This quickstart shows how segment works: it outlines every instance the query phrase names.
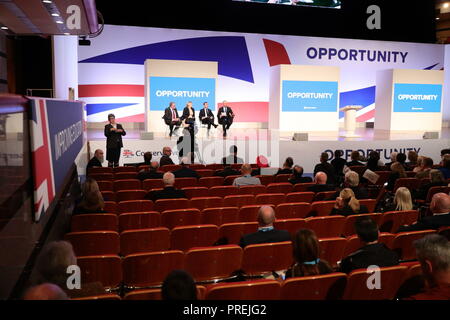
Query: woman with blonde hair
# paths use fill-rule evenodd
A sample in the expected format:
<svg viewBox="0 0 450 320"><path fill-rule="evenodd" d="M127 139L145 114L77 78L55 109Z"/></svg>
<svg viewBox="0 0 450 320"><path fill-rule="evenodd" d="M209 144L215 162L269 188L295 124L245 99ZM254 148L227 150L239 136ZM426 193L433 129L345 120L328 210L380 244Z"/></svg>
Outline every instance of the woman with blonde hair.
<svg viewBox="0 0 450 320"><path fill-rule="evenodd" d="M412 210L413 206L411 194L408 188L404 187L399 187L401 188L398 188L395 194L394 201L395 206L395 210L398 211Z"/></svg>
<svg viewBox="0 0 450 320"><path fill-rule="evenodd" d="M87 178L87 179L83 185L82 190L82 198L80 202L74 210L73 214L98 213L103 213L104 203L103 197L100 191L96 180L91 178Z"/></svg>
<svg viewBox="0 0 450 320"><path fill-rule="evenodd" d="M355 196L353 190L349 188L345 188L340 192L339 197L336 198L336 202L334 207L331 212L331 215L340 215L347 216L351 215L364 213L368 213L368 209L365 205L361 205Z"/></svg>

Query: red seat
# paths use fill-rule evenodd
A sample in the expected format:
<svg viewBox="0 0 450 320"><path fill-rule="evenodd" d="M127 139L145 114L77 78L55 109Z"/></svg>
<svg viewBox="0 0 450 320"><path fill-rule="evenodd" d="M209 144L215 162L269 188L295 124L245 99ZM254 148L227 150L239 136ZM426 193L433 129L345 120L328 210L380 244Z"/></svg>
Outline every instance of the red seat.
<svg viewBox="0 0 450 320"><path fill-rule="evenodd" d="M162 300L161 291L161 289L148 289L144 290L135 290L125 294L124 299L125 300ZM200 300L204 300L204 299L206 292L206 287L197 285L197 299Z"/></svg>
<svg viewBox="0 0 450 320"><path fill-rule="evenodd" d="M393 267L380 268L379 276L377 276L372 273L368 273L366 269L356 270L352 272L348 275L346 288L343 297L344 300L392 300L395 296L395 295L403 281L407 268L404 266L395 266ZM375 277L380 283L379 289L374 287L369 287L368 283L373 284L377 281L372 281Z"/></svg>
<svg viewBox="0 0 450 320"><path fill-rule="evenodd" d="M239 209L239 221L242 222L253 222L257 221L258 212L261 206L262 205L247 205L240 208Z"/></svg>
<svg viewBox="0 0 450 320"><path fill-rule="evenodd" d="M87 175L91 177L92 174L103 174L101 173L112 174L113 172L113 168L107 167L92 167L88 169Z"/></svg>
<svg viewBox="0 0 450 320"><path fill-rule="evenodd" d="M116 214L105 214L84 214L76 215L72 216L71 221L71 232L96 231L100 230L101 231L118 231L118 219Z"/></svg>
<svg viewBox="0 0 450 320"><path fill-rule="evenodd" d="M329 216L335 204L335 201L316 201L318 202L313 202L311 205L311 211L310 215L319 217L322 216Z"/></svg>
<svg viewBox="0 0 450 320"><path fill-rule="evenodd" d="M136 171L136 167L132 166L120 166L118 167L114 167L113 171L115 174L120 173L135 173Z"/></svg>
<svg viewBox="0 0 450 320"><path fill-rule="evenodd" d="M165 228L152 228L150 229L130 230L122 232L120 236L120 247L121 255L124 256L137 253L148 252L162 251L169 250L170 246L170 233L169 229Z"/></svg>
<svg viewBox="0 0 450 320"><path fill-rule="evenodd" d="M315 196L313 200L314 202L323 201L328 201L332 200L335 201L335 199L333 199L336 193L336 191L322 191L324 192L319 192L315 194Z"/></svg>
<svg viewBox="0 0 450 320"><path fill-rule="evenodd" d="M111 181L115 178L114 177L113 173L93 173L89 174L89 177L97 181L107 181L105 180Z"/></svg>
<svg viewBox="0 0 450 320"><path fill-rule="evenodd" d="M198 180L198 186L200 186L210 188L214 186L219 186L223 185L224 179L223 177L203 177Z"/></svg>
<svg viewBox="0 0 450 320"><path fill-rule="evenodd" d="M446 226L448 227L443 227L439 228L438 233L443 236L447 238L450 242L450 226Z"/></svg>
<svg viewBox="0 0 450 320"><path fill-rule="evenodd" d="M306 228L306 221L303 219L296 218L298 219L277 219L274 223L274 225L275 229L280 230L284 230L288 231L291 235L293 237L294 237L299 229L303 229Z"/></svg>
<svg viewBox="0 0 450 320"><path fill-rule="evenodd" d="M154 205L154 210L160 212L164 212L162 211L169 210L184 209L188 208L189 203L189 199L180 198L182 199L162 199L156 200L155 204Z"/></svg>
<svg viewBox="0 0 450 320"><path fill-rule="evenodd" d="M275 176L275 183L277 183L288 182L289 178L290 180L291 174L280 174Z"/></svg>
<svg viewBox="0 0 450 320"><path fill-rule="evenodd" d="M265 193L281 193L285 194L293 192L293 187L291 183L285 182L283 183L270 183L267 187L267 192Z"/></svg>
<svg viewBox="0 0 450 320"><path fill-rule="evenodd" d="M311 203L313 200L315 195L314 192L291 192L293 193L288 193L286 196L286 202L304 202Z"/></svg>
<svg viewBox="0 0 450 320"><path fill-rule="evenodd" d="M383 185L387 182L388 182L391 171L376 171L375 173L379 175L379 177L375 184L373 185ZM373 183L369 182L369 186L370 185Z"/></svg>
<svg viewBox="0 0 450 320"><path fill-rule="evenodd" d="M220 170L224 168L223 164L206 164L205 167L207 169L215 171L216 170Z"/></svg>
<svg viewBox="0 0 450 320"><path fill-rule="evenodd" d="M349 237L347 237L347 242L343 257L346 257L352 253L358 250L365 245L359 238L357 235L353 235ZM380 233L378 239L379 243L383 243L389 248L391 248L393 240L395 237L395 235L390 233Z"/></svg>
<svg viewBox="0 0 450 320"><path fill-rule="evenodd" d="M114 183L114 191L129 190L137 190L142 188L141 181L137 179L127 179L125 180L115 180Z"/></svg>
<svg viewBox="0 0 450 320"><path fill-rule="evenodd" d="M346 221L344 216L328 216L326 217L312 217L306 219L306 227L315 231L317 238L324 238L339 237L342 235Z"/></svg>
<svg viewBox="0 0 450 320"><path fill-rule="evenodd" d="M232 165L231 163L231 168L235 170L240 170L242 166L242 164L238 163L233 163Z"/></svg>
<svg viewBox="0 0 450 320"><path fill-rule="evenodd" d="M164 165L159 168L160 171L165 172L169 172L169 171L171 172L181 169L182 166L181 165L177 165L173 164L174 165Z"/></svg>
<svg viewBox="0 0 450 320"><path fill-rule="evenodd" d="M375 210L376 203L376 199L362 199L360 200L359 201L360 205L364 205L368 208L368 212L371 213L373 213Z"/></svg>
<svg viewBox="0 0 450 320"><path fill-rule="evenodd" d="M98 187L99 185L99 190L103 192L104 191L114 191L113 188L113 182L111 181L97 181Z"/></svg>
<svg viewBox="0 0 450 320"><path fill-rule="evenodd" d="M209 192L208 188L204 187L186 187L182 189L185 193L187 198L190 199L193 197L207 197L209 196Z"/></svg>
<svg viewBox="0 0 450 320"><path fill-rule="evenodd" d="M93 296L89 296L76 298L71 298L71 300L121 300L121 298L119 295L111 293L107 293L105 294L97 295Z"/></svg>
<svg viewBox="0 0 450 320"><path fill-rule="evenodd" d="M64 238L67 241L71 242L76 256L106 255L117 255L119 252L119 235L117 232L109 231L90 231L88 232L75 232L67 233Z"/></svg>
<svg viewBox="0 0 450 320"><path fill-rule="evenodd" d="M242 269L246 275L260 275L268 272L284 270L289 268L293 264L292 251L292 244L289 240L285 242L270 243L249 245L244 248L244 251L242 265Z"/></svg>
<svg viewBox="0 0 450 320"><path fill-rule="evenodd" d="M382 216L379 222L379 228L380 232L389 232L393 233L397 232L397 231L402 224L403 220L403 216L401 212L402 211L390 211L382 214Z"/></svg>
<svg viewBox="0 0 450 320"><path fill-rule="evenodd" d="M348 236L354 235L356 233L354 227L356 220L362 217L369 217L373 220L378 224L382 216L382 214L376 213L372 213L368 214L360 214L347 216L346 219L345 226L343 231L343 235L347 237Z"/></svg>
<svg viewBox="0 0 450 320"><path fill-rule="evenodd" d="M223 197L222 198L229 195L237 195L239 192L239 188L238 188L234 186L214 186L210 188L209 189L209 196L219 197Z"/></svg>
<svg viewBox="0 0 450 320"><path fill-rule="evenodd" d="M122 266L120 257L116 255L100 255L98 256L85 256L77 258L77 264L80 268L81 272L81 278L82 284L86 284L98 282L106 289L115 289L119 287L122 281Z"/></svg>
<svg viewBox="0 0 450 320"><path fill-rule="evenodd" d="M202 217L199 209L191 208L193 209L186 209L166 210L162 212L160 216L161 218L161 226L167 228L172 229L179 226L196 225L200 224Z"/></svg>
<svg viewBox="0 0 450 320"><path fill-rule="evenodd" d="M193 277L196 282L215 280L230 278L234 272L240 269L242 261L243 249L236 245L227 245L225 246L220 246L209 248L195 248L188 251L185 256L185 270Z"/></svg>
<svg viewBox="0 0 450 320"><path fill-rule="evenodd" d="M147 191L152 189L163 188L164 188L164 184L162 180L163 179L147 179L142 182L142 188Z"/></svg>
<svg viewBox="0 0 450 320"><path fill-rule="evenodd" d="M416 178L400 178L395 181L394 190L392 191L396 192L396 190L400 187L404 187L408 188L411 192L418 189L420 185L420 180Z"/></svg>
<svg viewBox="0 0 450 320"><path fill-rule="evenodd" d="M394 238L392 246L393 250L397 251L402 260L413 260L417 259L416 255L416 251L413 245L413 241L420 239L427 235L432 234L437 232L434 230L423 230L425 231L404 232L398 233Z"/></svg>
<svg viewBox="0 0 450 320"><path fill-rule="evenodd" d="M266 193L266 186L262 185L249 185L245 186L242 186L238 188L238 194L243 195L249 194L251 195L255 195L259 194Z"/></svg>
<svg viewBox="0 0 450 320"><path fill-rule="evenodd" d="M303 218L307 217L311 209L311 205L308 203L302 202L300 202L296 203L282 203L276 206L276 218L279 219L288 219Z"/></svg>
<svg viewBox="0 0 450 320"><path fill-rule="evenodd" d="M207 208L202 211L202 224L213 224L217 226L221 226L223 224L230 223L239 222L239 208L235 207L219 207L215 208Z"/></svg>
<svg viewBox="0 0 450 320"><path fill-rule="evenodd" d="M198 182L197 178L189 177L187 178L177 178L175 179L175 183L174 185L176 189L179 189L187 187L194 187L198 186Z"/></svg>
<svg viewBox="0 0 450 320"><path fill-rule="evenodd" d="M258 230L258 222L241 222L239 223L229 223L221 225L219 231L219 239L224 241L225 243L232 244L239 244L240 240L243 235L253 233Z"/></svg>
<svg viewBox="0 0 450 320"><path fill-rule="evenodd" d="M160 226L160 213L155 211L149 212L124 213L119 215L119 228L120 232L128 230L141 229L156 228Z"/></svg>
<svg viewBox="0 0 450 320"><path fill-rule="evenodd" d="M153 207L154 205L152 201L150 200L128 200L130 201L125 201L119 202L118 206L118 210L119 214L125 213L136 212L146 212L153 211Z"/></svg>
<svg viewBox="0 0 450 320"><path fill-rule="evenodd" d="M255 280L251 281L247 281L230 283L221 283L209 286L207 289L205 300L278 300L280 297L280 283L275 280Z"/></svg>
<svg viewBox="0 0 450 320"><path fill-rule="evenodd" d="M347 275L344 273L333 273L329 274L286 279L283 283L281 289L281 300L337 300L341 298L345 289L347 279Z"/></svg>
<svg viewBox="0 0 450 320"><path fill-rule="evenodd" d="M115 173L114 176L114 180L124 180L133 179L137 179L137 172L133 171L135 172L123 172Z"/></svg>
<svg viewBox="0 0 450 320"><path fill-rule="evenodd" d="M336 267L338 262L344 258L344 252L348 241L344 238L336 237L331 238L323 238L319 239L320 253L320 258L328 262L332 267Z"/></svg>
<svg viewBox="0 0 450 320"><path fill-rule="evenodd" d="M208 208L221 207L222 205L223 199L220 197L195 197L190 200L189 205L190 208L196 208L200 210L201 211L204 209Z"/></svg>
<svg viewBox="0 0 450 320"><path fill-rule="evenodd" d="M112 191L101 191L102 196L104 201L109 201L116 202L117 200L116 193Z"/></svg>
<svg viewBox="0 0 450 320"><path fill-rule="evenodd" d="M266 186L270 184L275 182L275 176L271 175L257 175L259 176L255 176L260 179L261 184Z"/></svg>
<svg viewBox="0 0 450 320"><path fill-rule="evenodd" d="M191 164L187 166L189 167L189 168L196 171L205 169L205 165L201 164Z"/></svg>
<svg viewBox="0 0 450 320"><path fill-rule="evenodd" d="M123 272L123 282L126 288L142 288L161 285L168 273L169 273L173 270L179 270L184 268L184 253L181 251L173 250L171 251L163 251L151 253L142 253L130 255L124 258L122 266Z"/></svg>
<svg viewBox="0 0 450 320"><path fill-rule="evenodd" d="M444 193L449 194L450 190L450 188L447 186L436 186L432 187L428 190L426 198L425 203L430 203L432 199L433 196L437 193Z"/></svg>
<svg viewBox="0 0 450 320"><path fill-rule="evenodd" d="M214 171L212 170L206 169L202 169L200 170L196 170L197 174L201 177L212 177L214 173Z"/></svg>
<svg viewBox="0 0 450 320"><path fill-rule="evenodd" d="M232 207L239 207L239 208L246 205L254 205L255 203L255 197L252 195L232 195L228 196L225 196L223 200L223 206Z"/></svg>
<svg viewBox="0 0 450 320"><path fill-rule="evenodd" d="M410 225L414 223L418 220L419 216L419 214L418 210L404 210L406 211L401 211L402 217L402 225Z"/></svg>
<svg viewBox="0 0 450 320"><path fill-rule="evenodd" d="M150 165L141 165L137 168L137 172L141 172L142 170L147 171L150 169Z"/></svg>
<svg viewBox="0 0 450 320"><path fill-rule="evenodd" d="M268 193L266 194L262 194L256 195L255 199L255 203L257 204L264 205L272 205L276 206L284 202L285 202L286 197L284 193Z"/></svg>
<svg viewBox="0 0 450 320"><path fill-rule="evenodd" d="M239 175L231 175L226 177L225 178L223 184L224 185L233 185L234 180L239 177L241 176Z"/></svg>
<svg viewBox="0 0 450 320"><path fill-rule="evenodd" d="M310 182L312 183L303 183L295 184L293 188L293 192L307 192L309 187L315 184L316 183Z"/></svg>
<svg viewBox="0 0 450 320"><path fill-rule="evenodd" d="M172 230L171 235L171 246L172 250L179 250L186 251L194 247L205 247L212 246L218 239L219 234L218 227L214 225L195 225L187 226L177 227Z"/></svg>
<svg viewBox="0 0 450 320"><path fill-rule="evenodd" d="M112 201L104 201L104 206L103 210L107 213L112 213L117 214L117 203Z"/></svg>
<svg viewBox="0 0 450 320"><path fill-rule="evenodd" d="M144 200L147 193L146 191L142 190L124 190L116 192L116 201L119 202L135 200Z"/></svg>

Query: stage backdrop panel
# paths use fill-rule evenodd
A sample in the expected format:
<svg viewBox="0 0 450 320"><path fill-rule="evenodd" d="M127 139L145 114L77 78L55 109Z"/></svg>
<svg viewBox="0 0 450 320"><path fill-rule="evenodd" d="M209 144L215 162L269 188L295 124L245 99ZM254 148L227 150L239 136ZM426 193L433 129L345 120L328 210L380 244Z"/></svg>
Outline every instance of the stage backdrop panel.
<svg viewBox="0 0 450 320"><path fill-rule="evenodd" d="M441 131L442 123L442 93L444 78L444 72L436 70L425 70L396 69L377 72L377 86L376 99L377 111L375 117L375 129L399 131L415 131L419 130L428 131Z"/></svg>
<svg viewBox="0 0 450 320"><path fill-rule="evenodd" d="M339 102L339 85L340 73L338 67L316 66L284 65L272 67L271 74L269 108L269 129L278 129L282 131L295 131L299 132L312 131L337 131L339 126L338 110Z"/></svg>
<svg viewBox="0 0 450 320"><path fill-rule="evenodd" d="M170 102L175 102L180 117L182 116L182 112L188 101L192 101L194 109L196 110L196 120L198 117L198 113L202 107L203 102L208 102L213 113L215 113L215 99L216 84L218 73L218 63L206 61L190 61L150 59L145 61L146 105L146 121L145 125L146 131L157 132L164 132L167 128L167 126L162 118L164 114L164 110L168 107Z"/></svg>

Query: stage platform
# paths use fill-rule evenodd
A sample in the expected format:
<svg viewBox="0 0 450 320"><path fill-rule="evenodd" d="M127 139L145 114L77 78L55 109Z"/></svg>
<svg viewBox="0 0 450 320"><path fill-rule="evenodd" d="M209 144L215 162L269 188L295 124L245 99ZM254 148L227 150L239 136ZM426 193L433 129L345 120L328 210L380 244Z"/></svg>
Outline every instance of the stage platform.
<svg viewBox="0 0 450 320"><path fill-rule="evenodd" d="M308 141L293 141L293 132L287 132L263 129L230 129L226 138L222 137L222 130L219 128L211 131L210 137L206 137L206 130L200 130L196 136L199 151L196 156L196 162L213 163L220 163L222 157L228 155L230 145L238 145L238 156L244 158L245 162L255 163L257 155L264 155L269 159L271 166L277 167L281 166L287 156L293 157L295 163L303 166L306 174L312 173L315 165L319 162L321 152L327 152L331 159L335 150L344 150L344 158L349 159L352 150L359 150L365 157L371 150L377 150L380 154L382 161L388 162L391 152L402 152L406 153L410 150L415 150L421 155L429 156L436 162L440 162L440 150L450 146L450 128L443 128L439 133L439 139L423 139L424 131L395 131L377 130L369 128L357 128L355 133L360 136L356 138L344 138L345 131L341 129L337 132L308 132ZM127 135L123 137L124 143L120 163L125 164L142 162L143 152L151 151L155 160L159 160L163 146L172 147L174 163L178 163L178 150L176 144L178 137L170 138L163 133L156 133L153 140L140 140L140 130L127 130ZM101 129L88 129L88 138L91 154L98 148L105 149L106 140Z"/></svg>

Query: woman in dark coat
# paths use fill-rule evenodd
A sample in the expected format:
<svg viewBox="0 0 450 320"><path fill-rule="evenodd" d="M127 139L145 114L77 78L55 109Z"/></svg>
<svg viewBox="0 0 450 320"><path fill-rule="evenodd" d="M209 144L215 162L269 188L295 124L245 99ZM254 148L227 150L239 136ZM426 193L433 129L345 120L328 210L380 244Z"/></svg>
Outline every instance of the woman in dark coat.
<svg viewBox="0 0 450 320"><path fill-rule="evenodd" d="M122 136L127 135L121 124L117 124L115 121L115 114L109 114L108 117L109 124L105 125L104 133L107 138L106 147L107 149L106 158L108 161L108 167L118 167L119 163L121 148L123 147Z"/></svg>

